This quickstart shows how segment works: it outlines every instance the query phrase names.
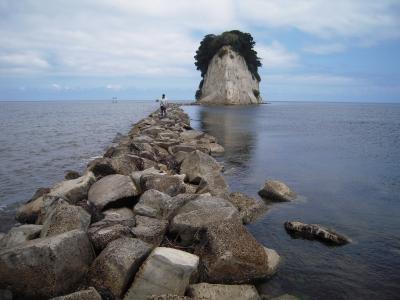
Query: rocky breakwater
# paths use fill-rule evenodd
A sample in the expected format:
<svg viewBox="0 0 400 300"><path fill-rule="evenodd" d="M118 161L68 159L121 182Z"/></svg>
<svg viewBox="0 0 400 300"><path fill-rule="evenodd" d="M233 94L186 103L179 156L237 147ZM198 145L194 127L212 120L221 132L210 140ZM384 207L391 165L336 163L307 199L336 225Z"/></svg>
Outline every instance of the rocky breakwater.
<svg viewBox="0 0 400 300"><path fill-rule="evenodd" d="M187 299L261 299L253 285L256 280L264 280L275 273L280 259L277 253L261 244L249 233L244 225L252 221L265 210L265 204L238 192L232 194L221 173L221 165L211 156L222 152L223 148L211 135L191 129L188 117L178 105L171 105L167 111L167 117L160 118L157 111L135 124L128 134L121 139L118 145L109 148L103 157L90 162L82 176L73 176L49 188L40 188L29 201L17 210L17 219L23 224L12 229L0 239L0 293L8 295L12 294L14 299L126 299L174 299L178 296Z"/></svg>

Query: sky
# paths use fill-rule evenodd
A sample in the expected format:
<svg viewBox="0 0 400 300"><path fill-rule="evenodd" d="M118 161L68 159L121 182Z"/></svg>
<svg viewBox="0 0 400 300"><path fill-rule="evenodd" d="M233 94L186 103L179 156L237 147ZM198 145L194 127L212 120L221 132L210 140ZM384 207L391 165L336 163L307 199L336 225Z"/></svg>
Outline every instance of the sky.
<svg viewBox="0 0 400 300"><path fill-rule="evenodd" d="M207 34L216 34L235 29L251 33L256 43L255 48L264 65L258 70L262 80L260 84L261 95L265 101L338 101L361 102L400 102L400 0L245 0L145 0L0 0L0 100L84 100L110 99L155 100L164 92L169 99L192 100L201 78L194 64L194 56L201 40Z"/></svg>

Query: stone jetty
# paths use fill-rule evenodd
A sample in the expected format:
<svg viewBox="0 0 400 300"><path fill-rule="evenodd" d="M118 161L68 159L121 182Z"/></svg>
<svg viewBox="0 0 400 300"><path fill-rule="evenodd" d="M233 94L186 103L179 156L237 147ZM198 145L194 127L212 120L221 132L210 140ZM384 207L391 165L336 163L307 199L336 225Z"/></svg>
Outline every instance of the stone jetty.
<svg viewBox="0 0 400 300"><path fill-rule="evenodd" d="M254 285L255 281L265 280L276 272L280 259L277 252L258 242L248 231L245 226L266 210L264 202L252 198L238 192L232 193L222 174L222 166L212 156L224 151L214 136L191 129L188 115L177 105L171 104L168 108L166 117L160 119L158 110L135 124L126 136L122 137L117 145L110 147L102 157L91 161L82 175L68 172L66 179L50 188L40 188L30 200L19 208L16 217L22 225L14 227L0 239L0 294L11 296L15 299L217 299L261 299Z"/></svg>

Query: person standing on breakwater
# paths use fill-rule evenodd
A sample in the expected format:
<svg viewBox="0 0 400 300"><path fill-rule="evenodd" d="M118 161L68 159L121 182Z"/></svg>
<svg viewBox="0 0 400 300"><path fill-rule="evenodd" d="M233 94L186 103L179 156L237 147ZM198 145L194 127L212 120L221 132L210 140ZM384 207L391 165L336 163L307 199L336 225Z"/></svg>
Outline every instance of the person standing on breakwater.
<svg viewBox="0 0 400 300"><path fill-rule="evenodd" d="M167 101L167 97L166 99L165 94L162 94L162 97L160 101L160 111L161 117L165 117L166 115L167 103L168 105Z"/></svg>

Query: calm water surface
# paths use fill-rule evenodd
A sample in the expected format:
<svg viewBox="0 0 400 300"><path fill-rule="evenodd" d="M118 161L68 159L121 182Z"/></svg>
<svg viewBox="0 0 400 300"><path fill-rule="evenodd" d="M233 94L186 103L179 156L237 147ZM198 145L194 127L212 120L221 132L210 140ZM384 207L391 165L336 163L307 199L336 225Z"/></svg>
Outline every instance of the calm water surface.
<svg viewBox="0 0 400 300"><path fill-rule="evenodd" d="M258 240L266 246L277 250L283 259L280 269L273 279L259 287L261 291L270 294L292 293L304 299L400 299L400 105L393 104L283 103L257 106L220 108L191 106L185 108L192 118L192 125L216 136L227 151L221 159L225 162L226 176L233 191L241 191L257 197L257 192L266 179L280 179L290 186L301 196L294 203L275 204L267 215L248 227ZM291 238L285 231L283 225L286 220L297 220L307 223L319 223L333 228L353 239L352 243L342 247L328 247L318 242Z"/></svg>

